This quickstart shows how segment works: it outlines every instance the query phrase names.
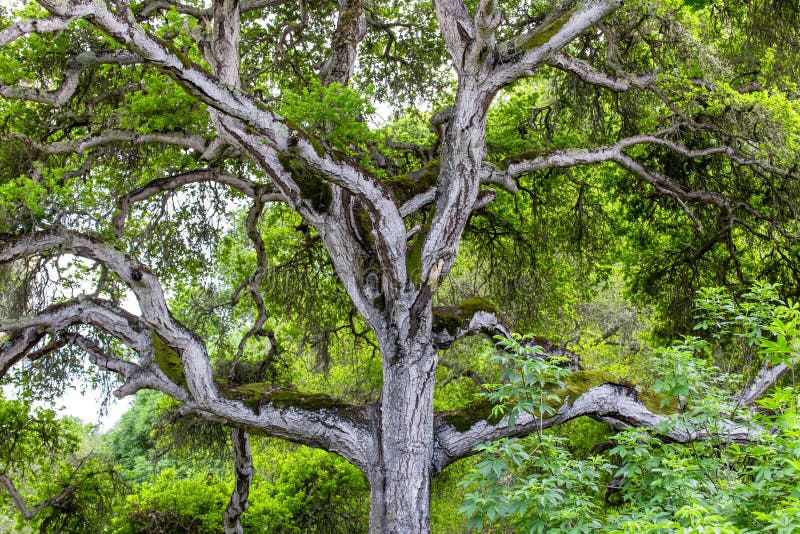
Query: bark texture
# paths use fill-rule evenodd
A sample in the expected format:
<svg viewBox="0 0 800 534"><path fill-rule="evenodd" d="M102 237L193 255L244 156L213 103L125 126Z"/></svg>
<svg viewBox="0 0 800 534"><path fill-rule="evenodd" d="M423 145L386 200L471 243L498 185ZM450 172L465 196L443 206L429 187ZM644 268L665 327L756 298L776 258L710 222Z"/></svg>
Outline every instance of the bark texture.
<svg viewBox="0 0 800 534"><path fill-rule="evenodd" d="M371 484L370 530L374 533L429 533L431 478L454 460L471 455L479 442L524 434L581 416L591 416L617 428L658 425L665 417L649 410L629 387L609 383L599 384L574 399L566 399L556 415L544 421L527 415L510 428L507 420L478 419L466 427L432 410L438 351L466 334L511 335L496 313L481 309L452 328L436 327L433 299L455 262L461 237L471 213L493 201L498 192L480 188L490 183L515 194L519 176L538 170L614 161L694 217L687 202L704 203L731 213L725 197L710 191L691 190L631 157L625 149L642 144L663 148L688 159L723 153L736 163L774 171L724 145L691 150L669 139L670 129L628 138L609 146L556 151L520 159L502 169L485 162L487 110L499 90L547 65L614 92L650 87L655 75L608 75L569 55L566 46L623 4L618 0L581 1L551 21L523 29L509 42L496 41L504 17L493 0L480 0L472 15L463 0L435 0L432 10L458 82L454 104L431 119L441 145L435 184L400 203L382 180L267 109L258 97L243 90L240 68L241 12L277 5L278 1L215 0L210 9L177 5L178 10L203 22L199 43L211 73L150 32L139 22L165 6L147 6L135 18L124 3L110 5L100 0L39 0L51 15L37 20L21 20L0 30L0 47L27 35L60 32L76 19L85 19L127 51L97 56L68 68L58 89L48 91L32 87L0 84L0 96L62 106L74 95L84 70L92 64L149 65L167 74L208 109L213 135L208 137L180 132L150 134L113 130L89 137L47 144L15 137L43 154L78 154L117 143L170 145L190 151L209 163L231 152L247 158L270 178L269 186L211 168L153 180L120 197L113 229L122 236L132 204L198 182L235 188L252 202L246 229L257 255L257 268L236 293L236 298L251 297L259 310L257 321L240 343L238 358L250 336L262 335L267 313L259 291L267 261L258 226L265 202L283 201L319 234L344 289L380 343L383 377L380 399L358 407L330 399L287 398L271 392L249 399L234 390L223 391L213 376L205 342L171 315L160 281L144 264L97 236L58 226L17 236L0 236L0 263L67 253L99 264L131 289L142 313L136 316L92 295L47 307L28 317L0 320L0 330L9 336L0 347L0 377L18 362L71 343L83 349L95 364L119 375L124 382L116 394L129 395L143 388L157 389L183 402L185 410L230 425L237 481L225 516L225 532L242 532L240 516L246 509L252 470L247 432L251 430L336 452L364 471ZM318 69L323 83L348 83L358 66L358 49L367 32L367 3L360 0L339 0L337 21L330 40L330 53ZM134 362L112 357L86 336L63 334L76 326L88 326L120 341L138 356ZM330 201L321 207L302 189L288 159L312 170L330 190ZM786 371L785 366L766 367L740 398L749 405ZM704 432L687 426L675 428L665 437L679 442L704 438ZM406 217L432 207L431 224L407 230ZM168 372L157 363L157 351L175 353L177 372ZM746 441L754 430L724 422L731 440ZM366 212L368 240L357 228L354 213ZM409 238L421 240L421 255L410 257ZM34 514L20 502L11 482L0 478L20 508ZM364 269L367 254L376 260Z"/></svg>

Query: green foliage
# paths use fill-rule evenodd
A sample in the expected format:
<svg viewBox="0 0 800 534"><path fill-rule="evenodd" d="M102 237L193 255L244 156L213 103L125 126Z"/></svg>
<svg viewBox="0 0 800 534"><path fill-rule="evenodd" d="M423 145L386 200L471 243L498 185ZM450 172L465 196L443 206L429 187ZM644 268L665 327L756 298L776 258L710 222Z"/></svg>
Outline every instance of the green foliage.
<svg viewBox="0 0 800 534"><path fill-rule="evenodd" d="M230 489L224 481L212 473L195 473L188 478L179 478L174 469L167 469L151 480L138 486L135 491L126 497L110 526L110 531L119 534L136 534L142 532L181 532L201 534L215 534L219 532Z"/></svg>
<svg viewBox="0 0 800 534"><path fill-rule="evenodd" d="M340 458L324 451L267 441L260 445L256 442L253 451L256 472L250 494L250 506L241 519L246 532L263 533L295 533L316 532L323 533L366 532L369 487L363 474ZM232 487L232 480L229 473L222 476L196 466L181 476L177 468L168 468L137 485L117 509L110 531L116 533L167 532L215 533L220 531L223 515Z"/></svg>
<svg viewBox="0 0 800 534"><path fill-rule="evenodd" d="M278 112L304 128L311 135L323 137L332 147L352 155L357 148L365 148L367 142L375 139L364 119L374 111L366 97L354 90L335 83L325 86L318 79L313 79L297 92L286 90L283 95Z"/></svg>
<svg viewBox="0 0 800 534"><path fill-rule="evenodd" d="M494 416L507 415L509 424L513 427L517 417L523 413L529 413L539 417L546 417L554 414L562 399L553 389L564 388L564 379L570 374L569 370L558 365L563 362L556 358L541 358L542 347L522 345L531 337L515 337L513 338L498 338L497 343L500 349L492 354L491 359L501 367L499 383L487 386L487 392L478 394L480 398L486 398L494 407L492 411Z"/></svg>
<svg viewBox="0 0 800 534"><path fill-rule="evenodd" d="M0 490L0 508L11 509L10 516L16 515L15 529L23 529L28 526L43 533L82 532L101 532L110 517L115 499L123 490L116 468L102 450L84 450L94 431L83 427L74 420L57 418L54 411L42 408L33 408L31 402L26 400L7 400L3 398L0 402L0 472L11 479L30 509L40 502L64 494L54 505L44 507L30 521L26 521L11 502L4 486Z"/></svg>
<svg viewBox="0 0 800 534"><path fill-rule="evenodd" d="M509 527L518 532L544 533L595 532L603 525L597 518L605 483L614 467L599 455L583 460L574 459L566 448L566 438L544 435L534 439L526 440L506 439L479 446L483 458L462 483L467 489L464 504L460 510L470 521L470 527L482 529L485 523Z"/></svg>
<svg viewBox="0 0 800 534"><path fill-rule="evenodd" d="M777 300L774 287L757 285L736 300L720 290L706 290L697 297L697 307L702 313L697 327L713 333L713 343L689 336L668 348L656 350L650 365L654 377L653 392L661 396L661 408L674 402L681 408L656 429L635 429L615 433L609 442L588 443L573 429L561 429L557 435L549 431L528 438L503 440L479 446L481 459L461 483L467 490L461 511L473 528L491 531L509 529L518 532L729 532L796 532L789 518L798 508L800 480L800 397L793 379L790 385L776 387L759 402L762 411L751 411L732 404L731 397L740 385L733 384L713 361L716 345L738 335L776 363L792 364L797 355L797 307ZM536 366L525 370L525 353L518 348L505 356L509 370L499 400L537 415L544 414L542 387L550 380ZM708 439L686 445L663 441L658 434L674 425L709 432ZM727 439L727 425L743 425L755 429L751 443L742 446ZM603 440L606 434L598 433L594 439Z"/></svg>
<svg viewBox="0 0 800 534"><path fill-rule="evenodd" d="M264 478L256 481L251 493L251 504L242 521L247 532L299 534L307 532L331 533L364 532L368 530L367 524L369 487L366 479L360 471L335 455L319 450L275 444L267 447L255 459L256 467ZM276 453L281 455L281 461L273 461Z"/></svg>

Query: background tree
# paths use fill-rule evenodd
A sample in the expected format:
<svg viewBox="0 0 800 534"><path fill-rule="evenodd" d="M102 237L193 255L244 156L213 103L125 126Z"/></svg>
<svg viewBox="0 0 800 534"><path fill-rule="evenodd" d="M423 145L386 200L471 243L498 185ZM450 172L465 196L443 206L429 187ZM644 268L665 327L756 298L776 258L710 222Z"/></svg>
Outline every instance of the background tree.
<svg viewBox="0 0 800 534"><path fill-rule="evenodd" d="M84 446L90 441L92 429L84 428L72 419L57 419L53 410L32 408L30 400L7 401L0 401L0 421L2 453L0 479L3 489L3 503L16 510L22 519L40 532L100 532L108 521L115 495L121 490L120 480L115 467L104 453Z"/></svg>
<svg viewBox="0 0 800 534"><path fill-rule="evenodd" d="M223 518L227 532L241 532L253 471L248 432L255 431L336 452L363 471L370 484L370 530L377 532L427 532L430 527L430 478L483 442L518 436L588 414L616 428L660 425L666 418L632 386L578 370L577 358L565 349L577 304L590 298L597 284L623 271L641 292L656 296L670 332L689 326L687 310L694 289L712 283L742 285L759 276L798 288L795 155L798 118L784 32L778 32L757 67L742 59L756 42L715 5L685 7L681 2L511 2L444 0L411 3L239 1L125 3L82 0L42 1L6 16L1 32L3 129L0 261L26 285L30 314L7 313L0 326L8 337L0 350L0 373L19 367L18 379L30 389L81 370L80 348L92 364L120 376L119 397L147 388L160 391L182 404L176 417L193 415L228 426L234 453L235 485ZM511 326L560 336L536 341L545 357L566 357L573 371L555 409L495 418L486 404L434 412L437 369L441 364L481 382L480 369L439 355L476 334L510 336ZM407 112L381 130L367 126L372 103L396 94L394 105L428 103L435 107ZM749 405L789 368L768 363L741 397ZM708 432L689 423L661 429L673 442L703 439ZM325 385L301 364L311 353L314 368L345 378ZM748 440L749 426L728 427L728 440Z"/></svg>

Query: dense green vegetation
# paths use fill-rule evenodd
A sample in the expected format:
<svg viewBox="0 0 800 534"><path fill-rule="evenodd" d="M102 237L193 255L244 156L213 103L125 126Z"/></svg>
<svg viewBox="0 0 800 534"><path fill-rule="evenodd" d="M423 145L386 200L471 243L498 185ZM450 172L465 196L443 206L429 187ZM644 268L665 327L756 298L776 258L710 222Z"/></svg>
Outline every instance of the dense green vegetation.
<svg viewBox="0 0 800 534"><path fill-rule="evenodd" d="M656 430L638 429L616 432L585 417L557 429L546 429L525 438L509 438L479 446L480 457L454 465L434 487L434 532L463 532L469 530L528 532L683 532L690 533L797 532L796 515L800 509L800 428L797 385L791 374L759 401L755 413L730 400L740 386L720 367L740 365L752 358L785 363L796 358L800 332L800 305L781 302L775 286L761 285L736 298L720 287L704 291L695 302L696 332L667 348L640 349L641 364L618 367L620 375L565 370L558 362L531 357L542 349L503 339L499 348L483 351L486 365L498 365L500 382L481 393L498 414L529 412L552 416L565 396L575 397L595 382L627 384L639 374L638 396L650 396L654 411L670 414L664 425L699 424L711 432L710 438L689 445L664 442ZM200 420L167 425L174 404L161 394L142 392L114 428L104 435L22 401L3 401L0 425L11 444L3 449L4 473L25 480L35 470L38 482L23 487L27 502L43 500L74 486L68 497L27 523L4 495L2 520L5 530L55 532L218 532L232 484L223 433ZM265 438L254 441L255 480L251 493L252 504L242 519L247 532L366 532L369 490L365 478L357 469L332 454ZM729 441L726 426L735 422L761 429L748 445ZM639 330L636 334L643 341L648 332Z"/></svg>
<svg viewBox="0 0 800 534"><path fill-rule="evenodd" d="M426 375L431 389L430 418L408 408L403 420L430 425L421 496L429 491L431 532L800 533L800 392L794 371L800 354L800 88L800 8L787 0L634 0L616 7L532 69L499 86L487 102L477 171L456 158L452 122L466 76L452 59L434 9L449 2L242 2L237 79L227 77L218 38L227 31L204 2L89 2L96 14L57 15L58 5L45 1L0 10L0 450L0 532L221 533L238 487L247 479L247 510L233 518L246 533L377 533L394 512L369 506L386 488L384 456L390 396L386 376L412 361L399 383ZM500 2L491 43L476 57L498 69L551 42L589 2ZM131 410L106 434L45 408L77 378L108 393L136 394ZM176 61L162 61L114 32L104 13ZM467 210L441 222L444 195L474 178L474 191L453 203ZM451 456L441 440L471 432L487 437L478 447ZM241 476L242 455L231 444L245 430L253 476ZM466 2L467 20L492 19L492 2ZM430 251L431 235L452 224L455 246ZM333 63L353 40L359 53L342 75ZM365 30L342 31L352 10L364 19ZM457 37L467 43L479 40L478 24ZM422 331L414 351L393 350ZM584 401L588 416L560 418ZM390 444L403 451L422 445L397 439Z"/></svg>

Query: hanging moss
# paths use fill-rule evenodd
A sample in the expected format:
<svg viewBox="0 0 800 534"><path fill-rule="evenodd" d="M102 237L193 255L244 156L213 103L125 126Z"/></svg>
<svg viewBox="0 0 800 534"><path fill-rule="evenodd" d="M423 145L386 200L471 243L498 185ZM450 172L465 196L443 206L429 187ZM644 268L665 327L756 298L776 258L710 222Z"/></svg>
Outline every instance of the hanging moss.
<svg viewBox="0 0 800 534"><path fill-rule="evenodd" d="M397 202L401 204L409 200L418 194L425 192L436 184L439 174L439 162L437 158L426 164L422 169L406 174L399 175L387 178L384 182L392 192Z"/></svg>
<svg viewBox="0 0 800 534"><path fill-rule="evenodd" d="M184 369L179 355L174 349L168 346L158 334L152 331L151 338L153 343L154 353L154 360L164 374L173 382L181 386L186 386L186 380L184 374Z"/></svg>
<svg viewBox="0 0 800 534"><path fill-rule="evenodd" d="M475 314L481 311L492 313L496 313L496 306L488 300L482 297L474 297L461 302L456 306L433 307L433 314L434 324L433 330L438 331L446 330L451 336L457 334L459 330L468 326L470 321Z"/></svg>

